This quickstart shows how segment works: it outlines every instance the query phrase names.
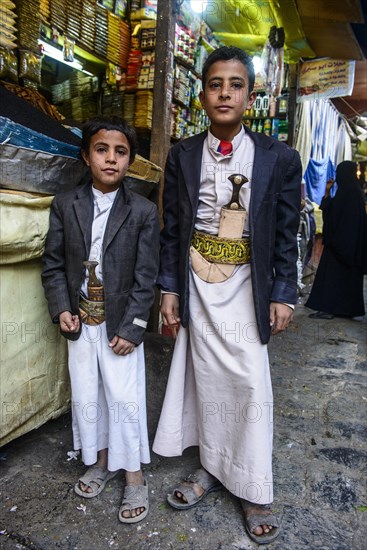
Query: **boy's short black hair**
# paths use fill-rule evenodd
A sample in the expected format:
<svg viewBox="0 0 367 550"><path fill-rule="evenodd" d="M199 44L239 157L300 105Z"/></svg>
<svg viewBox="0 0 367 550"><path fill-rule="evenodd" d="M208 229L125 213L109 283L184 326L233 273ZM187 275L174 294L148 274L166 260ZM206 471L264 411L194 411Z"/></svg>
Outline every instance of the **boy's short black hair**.
<svg viewBox="0 0 367 550"><path fill-rule="evenodd" d="M202 73L202 89L205 90L206 81L208 72L210 67L215 63L219 61L227 61L232 59L236 59L242 63L246 68L248 73L249 81L249 93L253 90L255 79L255 73L253 64L252 59L247 53L239 48L232 46L223 46L210 53L203 66Z"/></svg>
<svg viewBox="0 0 367 550"><path fill-rule="evenodd" d="M138 146L137 137L135 129L128 124L125 120L117 116L108 116L100 115L84 123L82 129L82 137L81 150L88 154L89 152L90 143L92 136L101 130L113 130L121 132L127 138L130 148L129 163L131 164L134 160Z"/></svg>

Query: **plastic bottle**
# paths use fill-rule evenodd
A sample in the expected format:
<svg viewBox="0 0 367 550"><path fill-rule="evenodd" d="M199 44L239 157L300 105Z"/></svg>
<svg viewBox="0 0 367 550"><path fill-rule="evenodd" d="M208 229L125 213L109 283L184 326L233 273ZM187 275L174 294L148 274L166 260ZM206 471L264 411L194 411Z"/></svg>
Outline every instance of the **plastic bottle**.
<svg viewBox="0 0 367 550"><path fill-rule="evenodd" d="M262 97L258 94L255 101L254 106L255 113L255 117L260 117L262 108Z"/></svg>
<svg viewBox="0 0 367 550"><path fill-rule="evenodd" d="M286 120L280 120L279 123L278 136L278 140L280 141L284 141L284 142L288 140L288 121Z"/></svg>
<svg viewBox="0 0 367 550"><path fill-rule="evenodd" d="M270 118L266 118L264 122L264 134L270 136L271 134L272 122Z"/></svg>
<svg viewBox="0 0 367 550"><path fill-rule="evenodd" d="M275 96L270 96L269 105L269 116L272 118L274 118L276 113L276 101L274 97Z"/></svg>
<svg viewBox="0 0 367 550"><path fill-rule="evenodd" d="M270 104L269 97L268 95L264 95L262 99L262 113L261 113L263 117L267 117L269 112L269 108Z"/></svg>
<svg viewBox="0 0 367 550"><path fill-rule="evenodd" d="M275 118L272 121L272 128L271 135L276 139L278 139L279 121L279 119Z"/></svg>

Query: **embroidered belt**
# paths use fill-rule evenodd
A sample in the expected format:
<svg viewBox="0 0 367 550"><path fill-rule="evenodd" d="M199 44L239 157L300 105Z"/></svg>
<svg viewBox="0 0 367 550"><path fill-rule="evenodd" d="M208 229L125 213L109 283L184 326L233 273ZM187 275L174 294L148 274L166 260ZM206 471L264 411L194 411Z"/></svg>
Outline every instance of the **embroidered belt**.
<svg viewBox="0 0 367 550"><path fill-rule="evenodd" d="M237 264L235 265L249 263L250 259L250 238L238 239L232 239L210 235L196 230L193 235L191 245L208 261L213 263L232 264Z"/></svg>
<svg viewBox="0 0 367 550"><path fill-rule="evenodd" d="M105 321L105 305L104 301L93 301L89 300L81 293L79 303L79 310L82 322L85 324L94 326L100 324Z"/></svg>

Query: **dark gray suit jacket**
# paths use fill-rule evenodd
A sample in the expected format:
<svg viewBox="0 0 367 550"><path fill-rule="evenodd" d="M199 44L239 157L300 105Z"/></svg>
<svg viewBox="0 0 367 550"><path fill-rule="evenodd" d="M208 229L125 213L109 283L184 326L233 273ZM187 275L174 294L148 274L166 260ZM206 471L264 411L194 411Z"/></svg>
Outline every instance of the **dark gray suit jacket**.
<svg viewBox="0 0 367 550"><path fill-rule="evenodd" d="M246 130L255 144L255 152L249 215L251 246L251 261L253 293L256 315L261 341L266 344L270 337L269 315L270 301L296 304L297 295L297 264L298 252L296 236L299 224L300 206L300 188L302 169L298 152L275 139ZM180 293L180 315L183 326L187 326L189 319L188 291L189 287L189 250L197 211L203 146L207 131L178 143L170 150L165 168L164 205L164 227L161 234L161 264L158 284L163 290Z"/></svg>
<svg viewBox="0 0 367 550"><path fill-rule="evenodd" d="M132 192L122 184L117 194L108 218L103 244L103 276L105 291L106 324L108 337L111 340L115 334L137 344L141 343L145 331L144 322L148 321L150 309L154 299L154 288L158 271L159 235L159 224L156 206L149 200ZM52 319L57 322L60 313L66 310L79 315L79 296L84 274L83 261L88 259L91 242L91 233L94 207L91 183L88 182L70 191L57 195L52 203L50 217L50 227L47 238L43 260L42 280ZM80 337L80 333L63 333L66 338L74 340Z"/></svg>

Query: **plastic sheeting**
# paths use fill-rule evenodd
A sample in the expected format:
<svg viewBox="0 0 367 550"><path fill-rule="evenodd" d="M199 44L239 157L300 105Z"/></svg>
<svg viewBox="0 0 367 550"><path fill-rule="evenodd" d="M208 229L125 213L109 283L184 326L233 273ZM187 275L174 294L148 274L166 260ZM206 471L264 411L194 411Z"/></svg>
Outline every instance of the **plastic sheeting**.
<svg viewBox="0 0 367 550"><path fill-rule="evenodd" d="M51 322L41 282L41 256L45 237L48 229L49 206L52 198L35 196L29 194L0 191L1 248L0 265L2 358L0 376L0 396L1 404L0 427L0 446L58 416L70 408L70 391L67 367L67 347L65 339L59 334L58 327Z"/></svg>
<svg viewBox="0 0 367 550"><path fill-rule="evenodd" d="M0 143L6 143L38 151L80 159L80 147L54 139L44 134L31 129L13 121L6 117L0 116Z"/></svg>
<svg viewBox="0 0 367 550"><path fill-rule="evenodd" d="M63 156L16 146L7 144L0 144L0 187L8 189L49 194L53 195L76 186L86 174L88 170L82 160L75 159Z"/></svg>

